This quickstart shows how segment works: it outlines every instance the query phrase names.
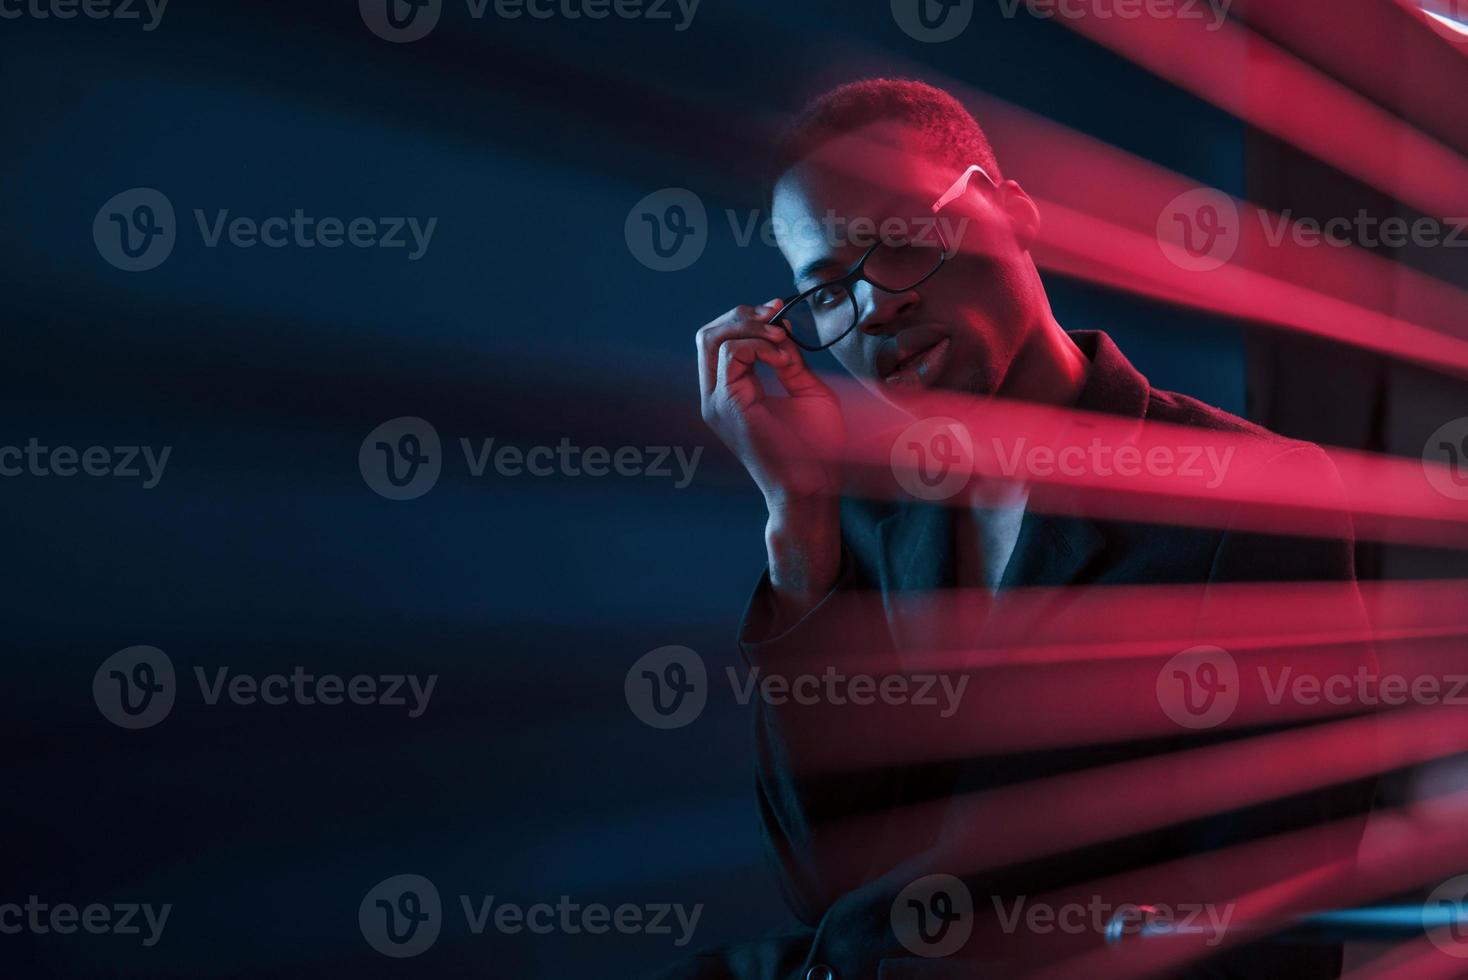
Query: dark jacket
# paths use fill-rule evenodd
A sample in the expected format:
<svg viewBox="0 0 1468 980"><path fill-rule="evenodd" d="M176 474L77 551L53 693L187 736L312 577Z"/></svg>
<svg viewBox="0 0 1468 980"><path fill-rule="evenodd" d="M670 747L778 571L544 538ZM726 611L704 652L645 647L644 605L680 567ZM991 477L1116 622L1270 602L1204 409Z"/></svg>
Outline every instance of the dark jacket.
<svg viewBox="0 0 1468 980"><path fill-rule="evenodd" d="M996 909L1020 896L1082 896L1093 882L1151 881L1145 893L1111 896L1138 903L1226 897L1265 883L1185 863L1208 852L1334 822L1336 856L1350 860L1370 798L1370 781L1322 787L1224 813L1200 810L1159 826L1105 834L1079 846L1017 853L1013 861L986 851L986 839L1023 840L1029 811L964 809L952 803L1046 780L1280 730L1287 726L1258 724L1195 732L1153 725L1120 737L1084 738L1090 712L1101 718L1112 701L1143 703L1156 679L1158 661L1123 660L1047 670L1070 688L1044 696L1037 710L1053 711L1056 730L1078 726L1082 736L986 751L983 732L1004 731L1005 690L1025 690L1011 673L977 670L958 717L942 720L892 708L853 709L757 701L757 804L787 899L802 927L792 934L704 954L667 972L666 977L786 980L1014 975L1044 962L1044 941L1013 944L993 927ZM1282 537L1231 527L1194 527L1092 519L1070 510L1054 495L1030 503L992 608L970 649L1014 641L1033 629L1054 629L1070 612L1105 627L1094 606L1069 601L1106 590L1047 587L1354 581L1351 530L1344 516L1334 536ZM738 639L749 667L790 676L852 666L881 675L911 672L905 647L944 648L945 610L924 602L954 587L954 516L945 506L916 500L845 500L842 504L843 567L833 592L795 624L777 623L767 574L758 582ZM1247 436L1266 467L1286 459L1297 477L1303 460L1318 472L1324 497L1338 491L1338 477L1318 447L1285 439L1186 396L1152 389L1104 333L1071 334L1092 363L1076 409ZM966 883L980 925L966 948L939 960L916 955L895 935L894 900L916 878L952 870ZM1339 945L1250 942L1230 946L1174 972L1188 976L1325 978L1340 973ZM1211 640L1208 597L1217 591L1201 587L1192 643ZM1056 798L1076 829L1088 826L1087 797ZM1339 653L1342 673L1375 661L1368 644ZM1024 591L1045 601L1017 603L1028 623L1007 619L1006 598ZM1150 806L1169 805L1169 787L1142 787ZM1149 879L1126 876L1179 860L1176 875L1163 870ZM1365 623L1358 599L1342 603L1341 615ZM832 766L843 751L859 758ZM899 747L887 756L886 732ZM1117 792L1139 793L1135 781Z"/></svg>

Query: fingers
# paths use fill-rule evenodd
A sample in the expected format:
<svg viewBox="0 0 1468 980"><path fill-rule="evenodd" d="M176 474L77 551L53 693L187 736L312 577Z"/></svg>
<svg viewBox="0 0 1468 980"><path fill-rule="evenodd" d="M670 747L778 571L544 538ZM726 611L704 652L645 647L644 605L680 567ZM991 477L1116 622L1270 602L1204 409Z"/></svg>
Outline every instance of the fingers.
<svg viewBox="0 0 1468 980"><path fill-rule="evenodd" d="M804 397L811 396L834 397L834 393L807 365L801 348L785 330L776 327L767 331L765 338L784 355L777 359L764 359L770 364L782 386L791 397ZM768 311L771 316L783 306L783 301L777 299L758 310Z"/></svg>
<svg viewBox="0 0 1468 980"><path fill-rule="evenodd" d="M735 407L742 410L756 403L763 395L763 388L755 371L755 365L762 360L778 372L786 366L791 352L763 339L739 338L724 341L719 348L715 395L716 400L720 392Z"/></svg>
<svg viewBox="0 0 1468 980"><path fill-rule="evenodd" d="M758 338L771 344L785 337L784 330L768 325L768 320L780 307L781 301L776 299L759 307L739 306L701 328L696 335L701 396L705 402L712 396L718 380L720 346L730 340L744 338L749 339Z"/></svg>
<svg viewBox="0 0 1468 980"><path fill-rule="evenodd" d="M775 346L787 356L777 361L769 361L780 383L791 397L835 397L834 392L810 370L798 345L782 331L782 338Z"/></svg>

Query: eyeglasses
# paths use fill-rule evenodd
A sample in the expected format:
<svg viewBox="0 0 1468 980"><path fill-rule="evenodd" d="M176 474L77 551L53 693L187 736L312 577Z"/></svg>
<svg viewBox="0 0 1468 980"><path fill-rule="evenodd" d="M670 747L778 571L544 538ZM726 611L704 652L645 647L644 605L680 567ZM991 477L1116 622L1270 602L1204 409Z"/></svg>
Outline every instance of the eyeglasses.
<svg viewBox="0 0 1468 980"><path fill-rule="evenodd" d="M869 247L859 260L843 274L787 299L770 323L783 329L798 346L809 352L820 352L840 342L854 329L861 317L856 291L860 283L891 293L907 292L927 281L943 266L950 253L950 246L938 225L934 223L932 240L918 241L916 237L880 241ZM992 187L997 186L991 176L979 165L971 165L930 208L934 214L964 193L973 174L980 174Z"/></svg>

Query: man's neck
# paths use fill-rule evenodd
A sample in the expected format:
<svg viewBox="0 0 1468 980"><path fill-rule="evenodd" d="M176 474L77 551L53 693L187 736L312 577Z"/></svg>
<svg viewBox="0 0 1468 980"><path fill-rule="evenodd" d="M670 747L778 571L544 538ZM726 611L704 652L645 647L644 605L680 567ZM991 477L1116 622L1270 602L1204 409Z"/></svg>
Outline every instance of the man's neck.
<svg viewBox="0 0 1468 980"><path fill-rule="evenodd" d="M1010 367L1006 381L998 393L1001 397L1045 404L1067 406L1074 403L1084 385L1091 363L1048 311L1044 320L1032 333L1030 341L1019 351Z"/></svg>

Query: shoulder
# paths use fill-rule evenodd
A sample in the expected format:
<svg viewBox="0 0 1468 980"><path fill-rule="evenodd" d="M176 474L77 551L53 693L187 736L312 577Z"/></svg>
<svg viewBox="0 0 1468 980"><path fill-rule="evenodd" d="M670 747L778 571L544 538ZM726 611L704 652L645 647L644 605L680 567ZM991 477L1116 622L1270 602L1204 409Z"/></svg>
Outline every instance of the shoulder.
<svg viewBox="0 0 1468 980"><path fill-rule="evenodd" d="M1287 441L1263 427L1187 395L1153 387L1149 392L1145 416L1148 420L1238 433L1270 441Z"/></svg>
<svg viewBox="0 0 1468 980"><path fill-rule="evenodd" d="M1187 395L1160 389L1150 389L1144 421L1182 426L1218 433L1244 450L1239 456L1260 466L1284 463L1335 470L1325 452L1314 443L1285 437L1266 428Z"/></svg>
<svg viewBox="0 0 1468 980"><path fill-rule="evenodd" d="M1308 449L1310 444L1282 437L1265 428L1190 396L1155 387L1125 356L1104 331L1088 331L1072 331L1067 334L1090 362L1090 372L1074 406L1079 410L1139 419L1145 423L1181 426L1211 431L1262 455Z"/></svg>

